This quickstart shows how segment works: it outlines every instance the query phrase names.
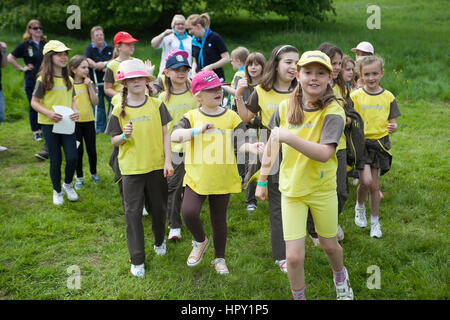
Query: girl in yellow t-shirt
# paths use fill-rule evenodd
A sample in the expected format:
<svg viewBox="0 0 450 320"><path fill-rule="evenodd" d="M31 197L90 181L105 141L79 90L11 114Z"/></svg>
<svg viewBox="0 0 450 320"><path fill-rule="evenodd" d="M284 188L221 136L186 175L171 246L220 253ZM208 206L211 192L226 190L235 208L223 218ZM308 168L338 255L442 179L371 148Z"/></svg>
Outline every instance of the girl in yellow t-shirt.
<svg viewBox="0 0 450 320"><path fill-rule="evenodd" d="M186 226L194 237L193 248L187 260L187 265L191 267L198 265L201 261L206 250L209 245L209 241L205 234L200 216L202 205L206 198L209 197L211 226L212 226L215 255L213 262L216 272L223 274L229 273L225 260L225 252L227 233L227 207L231 193L241 193L241 183L237 168L233 145L233 138L240 133L244 135L245 127L240 118L234 111L220 106L223 94L219 77L213 71L202 71L197 73L192 81L192 92L200 104L200 108L187 112L174 129L171 136L173 142L186 142L184 185L185 189L182 206L182 216Z"/></svg>
<svg viewBox="0 0 450 320"><path fill-rule="evenodd" d="M177 124L188 111L198 108L198 102L192 93L188 74L191 68L188 61L188 52L183 50L176 49L169 52L167 59L165 63L164 77L165 86L166 90L158 96L166 105L173 119L168 125L169 132L172 132L173 124ZM184 150L185 144L172 142L172 163L174 170L174 174L168 178L168 209L169 227L170 229L168 239L175 240L181 238L181 208L183 189L182 184L185 172L184 163Z"/></svg>
<svg viewBox="0 0 450 320"><path fill-rule="evenodd" d="M282 196L282 217L284 238L286 242L287 269L291 289L294 299L305 299L305 290L304 267L306 226L309 209L312 213L321 246L324 250L333 269L334 279L338 299L353 299L353 292L351 288L347 271L343 263L343 252L337 240L337 214L336 173L337 166L336 149L344 127L345 115L343 110L337 103L330 85L332 68L329 57L320 51L306 51L299 60L297 78L299 82L290 99L282 102L271 118L270 123L273 127L269 140L264 151L260 176L257 183L256 196L262 200L267 199L267 178L271 168L278 155L280 143L282 143L283 158L281 163L279 183Z"/></svg>
<svg viewBox="0 0 450 320"><path fill-rule="evenodd" d="M68 200L73 201L78 200L78 196L73 187L73 177L76 169L77 155L75 133L69 134L61 134L53 132L54 124L62 120L63 116L54 111L54 106L62 106L73 109L73 113L69 116L69 120L76 121L80 118L78 112L74 99L73 80L69 75L69 71L67 66L68 58L68 51L72 51L61 42L56 40L51 40L44 47L43 52L44 56L39 75L37 79L31 102L32 108L38 112L38 122L41 126L45 141L48 148L50 163L50 175L53 187L53 203L56 205L62 205L64 201L62 190L66 193ZM61 167L62 161L61 146L64 152L66 162L64 183L61 187Z"/></svg>
<svg viewBox="0 0 450 320"><path fill-rule="evenodd" d="M130 272L137 277L144 277L145 268L144 264L145 258L144 231L142 223L142 212L146 201L150 206L154 239L154 249L157 255L166 255L166 245L164 240L167 202L167 182L166 177L173 174L171 159L170 138L167 125L172 119L162 100L146 96L147 84L154 79L145 64L140 59L126 60L120 64L116 80L123 84L121 103L114 105L107 129L107 133L112 136L112 144L119 148L118 161L123 183L123 202L125 213L127 242L131 263Z"/></svg>
<svg viewBox="0 0 450 320"><path fill-rule="evenodd" d="M83 139L86 145L86 150L88 155L90 172L92 180L96 184L100 183L100 179L97 173L97 163L96 140L95 122L92 105L98 105L98 99L94 84L89 77L89 67L87 59L83 56L77 55L71 58L69 65L71 75L74 79L75 99L79 112L79 119L76 125L75 132L77 141L81 144L78 147L78 157L76 175L75 189L81 189L84 183L83 168L83 152L84 154Z"/></svg>
<svg viewBox="0 0 450 320"><path fill-rule="evenodd" d="M384 74L383 63L382 59L376 56L364 56L358 61L360 69L360 76L364 83L364 87L354 91L351 95L355 109L361 116L364 123L364 133L366 153L365 165L363 171L359 171L360 179L360 184L357 191L357 202L355 208L355 224L363 228L367 226L365 202L369 195L371 212L370 236L376 238L381 238L382 234L379 219L380 194L379 183L380 176L389 171L392 160L392 156L390 152L390 144L389 135L397 131L398 126L396 120L397 117L401 115L397 103L393 94L380 86L380 81Z"/></svg>
<svg viewBox="0 0 450 320"><path fill-rule="evenodd" d="M269 120L282 101L289 98L297 83L295 75L296 69L296 64L299 58L299 52L294 46L288 45L281 45L274 48L266 65L264 71L260 84L255 87L246 104L246 108L239 108L238 111L245 124L249 123L258 113L261 113L261 127L259 133L259 142L266 143L270 130L268 124ZM286 256L285 243L283 239L283 235L281 213L281 195L279 191L278 180L278 168L275 168L269 178L269 218L271 238L272 254L275 263L279 266L281 271L287 272L286 265ZM257 165L249 166L250 174L255 170Z"/></svg>

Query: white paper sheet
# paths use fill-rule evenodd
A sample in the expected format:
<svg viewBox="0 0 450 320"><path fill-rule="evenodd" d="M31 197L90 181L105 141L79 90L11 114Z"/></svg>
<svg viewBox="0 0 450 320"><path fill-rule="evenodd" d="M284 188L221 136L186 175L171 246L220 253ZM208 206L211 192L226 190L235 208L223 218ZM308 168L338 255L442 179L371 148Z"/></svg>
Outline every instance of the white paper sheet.
<svg viewBox="0 0 450 320"><path fill-rule="evenodd" d="M65 106L61 106L55 105L53 107L54 111L62 116L62 119L58 122L54 123L52 132L58 134L64 134L69 135L74 133L75 129L75 122L70 119L69 116L75 112L70 108Z"/></svg>

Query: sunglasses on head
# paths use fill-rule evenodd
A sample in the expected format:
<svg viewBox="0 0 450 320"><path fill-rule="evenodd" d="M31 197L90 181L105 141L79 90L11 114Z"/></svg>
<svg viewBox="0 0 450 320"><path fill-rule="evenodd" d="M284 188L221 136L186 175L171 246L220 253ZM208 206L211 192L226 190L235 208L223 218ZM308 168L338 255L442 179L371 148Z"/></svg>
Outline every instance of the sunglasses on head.
<svg viewBox="0 0 450 320"><path fill-rule="evenodd" d="M42 30L44 29L40 26L38 27L30 27L30 29L37 30Z"/></svg>

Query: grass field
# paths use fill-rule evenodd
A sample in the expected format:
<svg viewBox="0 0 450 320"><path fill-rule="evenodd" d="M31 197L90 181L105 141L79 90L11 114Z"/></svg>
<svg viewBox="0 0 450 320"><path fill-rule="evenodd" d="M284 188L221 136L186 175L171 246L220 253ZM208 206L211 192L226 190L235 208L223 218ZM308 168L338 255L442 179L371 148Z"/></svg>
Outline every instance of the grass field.
<svg viewBox="0 0 450 320"><path fill-rule="evenodd" d="M231 273L225 277L216 274L210 262L213 258L213 248L208 249L203 262L196 268L186 267L186 260L191 248L192 235L183 227L181 241L168 243L168 254L160 258L153 251L150 217L144 217L147 254L145 279L136 279L130 275L123 212L117 188L112 182L112 172L107 164L111 149L110 138L103 134L97 135L98 171L103 183L94 186L89 179L79 193L80 201L56 207L52 204L52 188L49 175L49 163L38 161L33 155L40 150L41 144L32 140L27 113L27 103L23 88L22 74L9 65L1 71L6 102L6 121L0 125L0 144L9 148L0 155L0 299L252 299L291 299L288 279L272 261L267 203L259 202L257 212L246 213L243 193L232 195L228 212L227 263ZM383 233L383 239L370 239L368 229L359 229L354 223L355 187L350 187L350 196L340 222L346 237L341 243L356 299L450 299L449 238L449 193L450 189L449 126L449 46L446 40L450 31L447 1L384 1L374 3L381 7L381 30L366 29L366 3L361 1L335 1L337 16L311 29L304 30L283 20L259 21L240 18L224 21L213 21L212 28L222 34L230 51L238 45L262 52L267 58L274 46L284 43L295 45L301 51L313 49L326 40L338 44L346 54L360 41L367 40L374 44L376 52L384 58L386 73L381 84L397 97L402 116L398 119L399 129L392 137L394 159L391 171L381 179L381 187L385 197L381 202L380 215ZM332 273L325 254L308 240L305 267L308 299L335 299ZM149 46L152 33L140 38L135 56L150 59L158 67L160 53ZM73 54L81 54L89 41L76 40L67 36L53 36L50 32L49 39L59 38L73 49ZM380 270L381 289L368 289L369 266L378 266ZM70 266L77 266L81 274L80 289L70 289L66 283L71 275L67 271ZM10 52L20 40L19 33L1 36ZM212 233L205 204L202 215L207 235ZM233 72L230 64L226 68L226 78L231 79Z"/></svg>

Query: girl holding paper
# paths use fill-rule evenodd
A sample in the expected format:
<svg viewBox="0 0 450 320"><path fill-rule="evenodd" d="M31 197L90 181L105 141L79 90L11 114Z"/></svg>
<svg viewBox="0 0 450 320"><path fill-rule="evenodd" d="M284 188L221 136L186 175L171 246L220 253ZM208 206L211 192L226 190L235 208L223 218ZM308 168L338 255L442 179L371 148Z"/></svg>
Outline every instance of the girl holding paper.
<svg viewBox="0 0 450 320"><path fill-rule="evenodd" d="M68 51L72 51L61 42L56 40L51 40L44 47L43 52L44 56L41 68L32 97L31 104L32 108L38 112L38 122L41 126L45 141L48 147L50 162L50 175L53 187L53 203L56 205L62 205L64 201L62 190L66 193L68 200L73 201L78 200L78 196L74 190L72 182L77 163L77 153L75 133L74 131L70 134L59 134L53 132L53 124L62 120L62 115L53 111L53 106L63 106L72 109L73 113L69 114L69 119L73 121L78 121L79 117L74 98L74 93L73 80L69 75L69 71L67 66L68 58ZM63 148L66 162L64 183L61 187L61 168L62 160L61 147Z"/></svg>

